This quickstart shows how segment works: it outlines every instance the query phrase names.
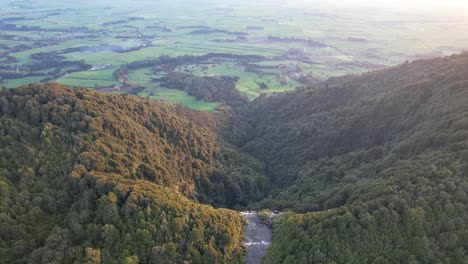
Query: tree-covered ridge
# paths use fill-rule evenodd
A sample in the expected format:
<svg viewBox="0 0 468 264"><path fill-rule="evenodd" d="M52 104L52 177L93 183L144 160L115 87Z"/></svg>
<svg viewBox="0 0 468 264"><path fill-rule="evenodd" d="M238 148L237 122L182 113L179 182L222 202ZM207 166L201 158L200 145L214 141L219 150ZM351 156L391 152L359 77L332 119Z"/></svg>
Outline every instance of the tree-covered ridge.
<svg viewBox="0 0 468 264"><path fill-rule="evenodd" d="M2 113L18 118L34 125L47 123L64 128L76 134L86 134L91 139L92 144L85 140L76 142L77 147L81 149L80 153L77 158L79 162L89 170L101 172L116 173L128 178L139 179L144 179L176 189L188 196L195 194L194 182L205 180L213 169L214 161L219 154L220 148L215 139L215 135L205 128L193 126L189 121L176 115L175 107L169 104L155 103L122 94L104 94L86 91L82 89L67 89L59 85L51 84L46 86L38 86L26 87L12 90L2 95Z"/></svg>
<svg viewBox="0 0 468 264"><path fill-rule="evenodd" d="M220 205L235 205L242 201L244 204L251 200L259 199L263 189L261 179L261 165L246 167L243 175L236 175L236 171L243 168L243 163L253 163L229 148L221 146L214 131L217 122L216 117L209 113L188 110L179 106L149 100L123 94L109 94L90 91L83 89L73 89L57 84L33 85L4 92L0 98L2 105L2 113L38 125L50 123L78 134L86 134L92 142L82 141L75 142L81 150L78 157L79 162L89 170L119 174L127 178L148 180L179 191L188 197L201 199L205 202ZM251 192L234 197L223 190L237 189L251 181Z"/></svg>
<svg viewBox="0 0 468 264"><path fill-rule="evenodd" d="M272 196L265 199L257 206L296 211L276 218L272 246L265 263L338 263L465 263L468 258L468 246L465 241L468 234L468 179L468 53L459 56L409 63L386 70L360 75L332 79L314 87L257 99L222 132L242 150L265 163L267 176L272 183Z"/></svg>
<svg viewBox="0 0 468 264"><path fill-rule="evenodd" d="M243 256L243 219L235 212L199 204L192 200L202 196L201 192L222 186L230 186L226 178L230 179L220 162L221 148L210 128L203 127L187 121L184 116L196 116L210 124L215 124L211 116L192 112L170 105L118 94L107 94L49 84L2 91L0 97L1 110L0 123L0 220L0 259L9 263L136 263L181 263L189 260L195 263L209 263L240 262Z"/></svg>
<svg viewBox="0 0 468 264"><path fill-rule="evenodd" d="M342 167L358 167L391 154L402 159L414 157L426 151L445 150L450 152L454 149L463 148L464 144L468 108L467 104L468 54L427 61L419 61L382 71L333 79L315 87L301 89L268 97L261 97L256 100L242 113L234 117L232 122L223 128L223 134L242 150L265 162L267 174L277 189L283 189L291 185L296 181L316 174L309 170L323 167L331 159L339 159ZM327 184L339 182L345 175L330 170L326 177L324 169L321 181Z"/></svg>

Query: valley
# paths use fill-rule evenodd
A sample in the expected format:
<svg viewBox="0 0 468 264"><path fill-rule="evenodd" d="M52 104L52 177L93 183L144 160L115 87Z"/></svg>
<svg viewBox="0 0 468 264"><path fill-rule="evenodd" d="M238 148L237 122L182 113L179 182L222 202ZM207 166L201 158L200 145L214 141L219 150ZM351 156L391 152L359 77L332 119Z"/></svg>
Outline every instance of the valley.
<svg viewBox="0 0 468 264"><path fill-rule="evenodd" d="M449 0L438 6L437 1L295 0L288 1L174 0L9 0L0 2L0 201L0 264L154 264L165 263L198 264L270 264L349 263L468 264L468 53L468 35L462 34L468 26L468 4L455 10Z"/></svg>
<svg viewBox="0 0 468 264"><path fill-rule="evenodd" d="M468 217L467 146L468 53L443 58L417 61L380 71L331 79L311 87L269 96L262 96L236 110L236 114L219 119L219 114L195 110L123 93L110 93L54 84L33 84L13 89L3 89L0 94L0 223L0 258L8 263L117 263L246 263L258 263L266 250L261 263L326 263L330 261L369 263L407 262L412 263L463 263L466 257ZM264 209L282 212L271 220L271 245L269 227L259 223L259 219L268 219L267 211L241 215L239 211Z"/></svg>

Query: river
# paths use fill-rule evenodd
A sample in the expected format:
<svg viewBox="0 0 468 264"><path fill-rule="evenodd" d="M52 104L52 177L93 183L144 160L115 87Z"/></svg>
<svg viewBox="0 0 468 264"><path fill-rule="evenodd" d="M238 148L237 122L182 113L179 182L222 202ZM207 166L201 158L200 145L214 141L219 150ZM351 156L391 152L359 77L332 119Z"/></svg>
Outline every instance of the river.
<svg viewBox="0 0 468 264"><path fill-rule="evenodd" d="M266 250L271 243L272 236L270 228L266 224L261 223L256 212L241 212L247 220L246 233L246 240L244 243L247 249L247 253L246 264L260 264L263 256L265 255Z"/></svg>

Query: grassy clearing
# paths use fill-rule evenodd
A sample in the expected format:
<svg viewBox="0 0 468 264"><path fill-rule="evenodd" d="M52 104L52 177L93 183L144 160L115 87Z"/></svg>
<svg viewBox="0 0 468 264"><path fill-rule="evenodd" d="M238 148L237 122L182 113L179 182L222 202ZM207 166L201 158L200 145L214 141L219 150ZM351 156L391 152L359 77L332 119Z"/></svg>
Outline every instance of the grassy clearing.
<svg viewBox="0 0 468 264"><path fill-rule="evenodd" d="M165 101L178 104L181 104L192 109L207 111L215 111L219 103L215 102L208 102L201 100L197 100L196 98L189 95L184 91L177 90L158 87L150 88L149 87L145 91L138 94L139 96L151 98L151 99Z"/></svg>
<svg viewBox="0 0 468 264"><path fill-rule="evenodd" d="M117 83L112 74L115 69L106 69L104 70L88 71L69 74L57 80L57 82L68 85L77 86L81 86L89 88L93 88L97 85L102 86L109 86L113 85Z"/></svg>
<svg viewBox="0 0 468 264"><path fill-rule="evenodd" d="M26 85L32 83L36 83L43 79L44 77L42 76L38 76L40 77L32 77L16 79L8 80L4 81L1 85L9 88L14 88L18 87L22 85Z"/></svg>

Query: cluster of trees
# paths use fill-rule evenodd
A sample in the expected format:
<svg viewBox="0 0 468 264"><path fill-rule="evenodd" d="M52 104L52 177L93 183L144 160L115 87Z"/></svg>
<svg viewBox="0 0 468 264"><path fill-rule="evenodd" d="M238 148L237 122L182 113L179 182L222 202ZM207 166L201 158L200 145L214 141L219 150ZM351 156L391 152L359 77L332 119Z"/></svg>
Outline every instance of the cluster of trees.
<svg viewBox="0 0 468 264"><path fill-rule="evenodd" d="M38 26L29 26L25 25L9 24L3 22L5 21L0 21L0 30L11 31L23 31L30 32L28 31L43 32L67 32L74 33L78 32L87 33L94 33L96 32L86 27L78 27L56 28L42 28ZM26 19L18 18L18 20L28 20L26 17Z"/></svg>
<svg viewBox="0 0 468 264"><path fill-rule="evenodd" d="M69 48L62 49L56 52L59 54L64 54L78 52L100 52L108 50L118 53L123 53L127 52L141 49L141 45L134 48L124 48L118 45L112 44L99 44L101 45L84 46L80 46Z"/></svg>
<svg viewBox="0 0 468 264"><path fill-rule="evenodd" d="M264 209L258 212L258 219L265 224L269 224L270 223L271 211L267 209Z"/></svg>
<svg viewBox="0 0 468 264"><path fill-rule="evenodd" d="M267 39L268 42L290 43L301 43L307 46L314 47L324 47L327 46L323 43L319 42L309 39L305 39L293 37L284 37L268 36Z"/></svg>
<svg viewBox="0 0 468 264"><path fill-rule="evenodd" d="M273 244L266 258L265 263L323 263L333 261L340 263L464 263L468 257L468 245L466 241L468 226L468 179L468 88L468 54L406 64L391 69L360 75L332 79L315 86L268 97L260 97L237 115L221 132L242 151L264 163L266 175L271 184L272 191L257 207L294 211L277 218L274 224Z"/></svg>
<svg viewBox="0 0 468 264"><path fill-rule="evenodd" d="M269 75L271 76L275 76L278 74L267 70L277 69L279 67L276 65L262 65L253 63L245 62L241 64L246 68L244 68L246 72L251 72L256 74L260 77ZM264 88L260 88L263 89L267 89L268 87Z"/></svg>
<svg viewBox="0 0 468 264"><path fill-rule="evenodd" d="M32 37L22 36L6 34L0 34L0 39L4 40L8 40L25 41L33 41L34 39Z"/></svg>
<svg viewBox="0 0 468 264"><path fill-rule="evenodd" d="M164 77L153 79L153 82L159 82L161 86L173 89L185 90L190 95L194 96L199 100L203 100L211 102L224 102L228 105L235 108L244 107L249 102L248 98L240 94L240 93L236 88L236 84L238 80L238 77L230 76L194 76L194 75L171 71Z"/></svg>
<svg viewBox="0 0 468 264"><path fill-rule="evenodd" d="M23 66L13 65L0 65L0 79L14 79L37 76L45 76L40 82L46 82L58 78L66 73L70 73L89 70L93 67L82 60L80 61L66 61L64 56L61 55L57 52L42 52L38 53L30 54L31 61ZM13 63L17 60L10 56L6 56L4 61L0 63L8 64ZM47 73L44 73L44 70L53 69ZM30 47L26 47L28 50ZM8 52L14 52L12 50Z"/></svg>
<svg viewBox="0 0 468 264"><path fill-rule="evenodd" d="M247 32L243 32L235 31L237 32L231 31L218 29L208 28L202 28L204 29L200 29L190 32L189 35L198 35L217 34L233 35L238 36L247 36L248 34Z"/></svg>
<svg viewBox="0 0 468 264"><path fill-rule="evenodd" d="M93 67L90 65L85 63L83 60L79 61L65 61L65 57L61 55L57 52L42 52L36 53L30 55L31 60L33 61L24 66L31 71L39 71L47 69L54 68L58 71L54 72L50 72L52 78L56 78L63 74L62 69L68 67L74 67L74 70L69 70L66 72L70 73L78 71L83 71L91 69Z"/></svg>
<svg viewBox="0 0 468 264"><path fill-rule="evenodd" d="M26 86L11 90L4 89L0 95L0 259L8 263L134 263L242 263L245 252L242 242L244 220L237 212L201 205L198 201L235 205L242 202L246 204L262 196L262 167L258 164L251 169L247 165L252 161L233 151L220 146L213 129L216 122L212 114L195 112L172 105L148 100L124 94L105 94L78 88L69 88L56 84ZM185 117L195 117L192 123Z"/></svg>
<svg viewBox="0 0 468 264"><path fill-rule="evenodd" d="M100 25L106 27L116 25L127 23L127 20L115 20L117 21L112 21L103 23Z"/></svg>
<svg viewBox="0 0 468 264"><path fill-rule="evenodd" d="M13 79L17 79L26 77L41 76L46 76L46 74L42 73L21 72L15 71L17 70L10 67L6 67L2 69L0 69L0 81L2 80Z"/></svg>
<svg viewBox="0 0 468 264"><path fill-rule="evenodd" d="M0 30L9 31L41 31L41 28L37 26L31 26L21 25L19 26L15 24L8 24L0 23Z"/></svg>

